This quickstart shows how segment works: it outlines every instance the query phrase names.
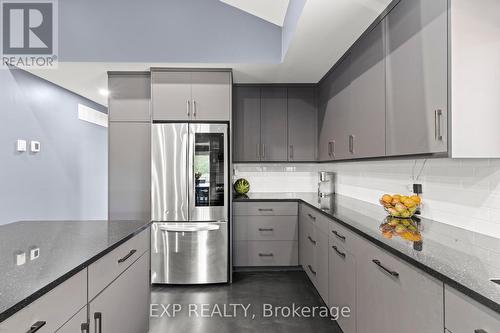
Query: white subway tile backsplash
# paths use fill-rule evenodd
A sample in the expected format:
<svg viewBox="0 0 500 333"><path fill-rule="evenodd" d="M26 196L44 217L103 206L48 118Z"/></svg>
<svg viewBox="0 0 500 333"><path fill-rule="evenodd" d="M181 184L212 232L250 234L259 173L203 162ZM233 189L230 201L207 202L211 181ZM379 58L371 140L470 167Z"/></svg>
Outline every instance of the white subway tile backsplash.
<svg viewBox="0 0 500 333"><path fill-rule="evenodd" d="M317 191L318 171L331 171L337 174L336 192L340 194L376 204L383 193L411 193L411 184L420 182L423 186L423 200L422 215L438 221L481 233L500 238L500 159L455 159L441 158L425 160L394 160L366 161L324 164L270 165L235 165L236 177L243 177L249 179L253 192L313 192ZM413 180L420 175L417 181Z"/></svg>

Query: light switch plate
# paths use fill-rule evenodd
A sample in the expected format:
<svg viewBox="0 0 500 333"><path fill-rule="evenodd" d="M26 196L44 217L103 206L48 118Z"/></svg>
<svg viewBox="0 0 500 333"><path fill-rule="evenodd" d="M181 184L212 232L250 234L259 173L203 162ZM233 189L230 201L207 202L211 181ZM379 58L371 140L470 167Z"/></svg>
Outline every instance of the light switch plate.
<svg viewBox="0 0 500 333"><path fill-rule="evenodd" d="M31 141L31 152L39 152L41 146L39 141Z"/></svg>
<svg viewBox="0 0 500 333"><path fill-rule="evenodd" d="M25 152L27 149L27 144L26 140L17 140L17 143L16 148L18 152Z"/></svg>
<svg viewBox="0 0 500 333"><path fill-rule="evenodd" d="M24 265L26 262L26 253L24 252L19 252L15 254L16 264L18 266Z"/></svg>

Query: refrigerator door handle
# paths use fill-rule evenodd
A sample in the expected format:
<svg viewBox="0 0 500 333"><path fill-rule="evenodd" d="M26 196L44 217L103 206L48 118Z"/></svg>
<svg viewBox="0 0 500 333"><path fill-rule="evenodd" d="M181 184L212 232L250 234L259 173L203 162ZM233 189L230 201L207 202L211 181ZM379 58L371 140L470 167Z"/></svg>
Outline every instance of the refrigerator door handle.
<svg viewBox="0 0 500 333"><path fill-rule="evenodd" d="M176 224L162 226L159 228L161 231L168 232L189 232L212 231L216 231L220 229L220 225L216 224L204 224L196 223L194 224L180 224L182 225Z"/></svg>

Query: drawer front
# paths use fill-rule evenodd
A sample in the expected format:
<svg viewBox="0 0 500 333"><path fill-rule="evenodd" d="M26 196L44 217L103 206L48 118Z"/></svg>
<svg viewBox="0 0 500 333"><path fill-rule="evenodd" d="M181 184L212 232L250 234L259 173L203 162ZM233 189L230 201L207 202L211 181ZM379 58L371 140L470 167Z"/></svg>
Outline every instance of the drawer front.
<svg viewBox="0 0 500 333"><path fill-rule="evenodd" d="M473 300L452 288L448 286L445 286L445 325L448 330L453 333L472 333L476 332L487 333L499 332L500 328L500 315Z"/></svg>
<svg viewBox="0 0 500 333"><path fill-rule="evenodd" d="M310 222L316 228L317 228L326 234L328 234L330 227L330 220L324 216L319 212L315 209L310 207L305 204L301 204L300 214L303 219Z"/></svg>
<svg viewBox="0 0 500 333"><path fill-rule="evenodd" d="M244 264L246 261L246 265L240 265L243 266L298 266L298 241L240 241L236 246L237 251L246 251L245 255L246 259L240 260L237 255L238 261Z"/></svg>
<svg viewBox="0 0 500 333"><path fill-rule="evenodd" d="M296 241L298 236L298 224L296 216L238 216L234 218L235 226L235 240L254 240L258 241L263 240L285 240Z"/></svg>
<svg viewBox="0 0 500 333"><path fill-rule="evenodd" d="M233 214L236 216L298 216L298 204L295 202L235 202L233 205Z"/></svg>
<svg viewBox="0 0 500 333"><path fill-rule="evenodd" d="M329 226L329 232L328 232L330 239L340 244L348 251L354 254L356 254L358 246L356 245L360 242L366 242L349 230L338 223L334 221L332 221Z"/></svg>
<svg viewBox="0 0 500 333"><path fill-rule="evenodd" d="M149 233L150 228L148 228L118 247L88 267L88 276L89 300L91 300L116 278L138 258L149 249L150 240Z"/></svg>
<svg viewBox="0 0 500 333"><path fill-rule="evenodd" d="M87 271L84 269L43 296L0 324L0 332L5 333L25 333L29 331L31 326L38 322L46 322L36 333L53 333L80 310L86 306L87 300Z"/></svg>

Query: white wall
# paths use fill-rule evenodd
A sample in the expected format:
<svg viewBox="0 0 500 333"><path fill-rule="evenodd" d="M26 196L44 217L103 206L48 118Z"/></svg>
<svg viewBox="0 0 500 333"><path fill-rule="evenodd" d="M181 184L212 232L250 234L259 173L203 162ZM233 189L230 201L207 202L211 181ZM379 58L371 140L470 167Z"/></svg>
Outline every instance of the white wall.
<svg viewBox="0 0 500 333"><path fill-rule="evenodd" d="M500 159L428 159L417 182L423 184L423 199L422 216L459 227L500 238ZM317 171L322 170L337 172L337 193L376 204L383 193L410 193L412 181L412 172L416 175L425 161L419 159L414 169L415 160L389 160L387 161L370 161L309 165L299 165L288 167L281 165L254 166L248 165L236 165L236 176L249 178L253 192L280 192L295 191L299 192L316 191Z"/></svg>

